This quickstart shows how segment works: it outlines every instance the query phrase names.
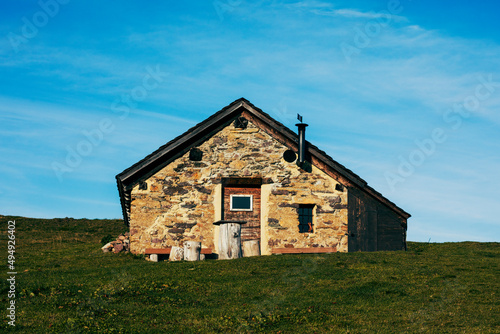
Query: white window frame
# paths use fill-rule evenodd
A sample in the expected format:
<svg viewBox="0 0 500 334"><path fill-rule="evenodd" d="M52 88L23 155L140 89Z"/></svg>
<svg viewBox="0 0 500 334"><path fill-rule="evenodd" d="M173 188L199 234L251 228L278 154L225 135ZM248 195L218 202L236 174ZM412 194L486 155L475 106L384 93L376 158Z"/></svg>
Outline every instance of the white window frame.
<svg viewBox="0 0 500 334"><path fill-rule="evenodd" d="M249 212L253 211L253 195L235 195L231 194L230 197L230 211L245 211ZM233 209L233 197L249 197L250 199L250 209Z"/></svg>

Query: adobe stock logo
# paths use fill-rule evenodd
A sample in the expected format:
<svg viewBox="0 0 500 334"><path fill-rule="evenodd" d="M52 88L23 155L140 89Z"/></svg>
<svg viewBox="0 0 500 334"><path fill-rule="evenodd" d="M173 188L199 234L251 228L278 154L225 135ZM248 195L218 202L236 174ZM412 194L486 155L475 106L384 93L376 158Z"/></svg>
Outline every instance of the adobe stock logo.
<svg viewBox="0 0 500 334"><path fill-rule="evenodd" d="M353 28L354 32L352 39L352 44L345 42L340 42L339 47L342 52L347 63L350 64L352 60L352 57L360 54L361 50L366 48L371 44L372 40L380 35L383 29L387 29L393 21L397 19L397 15L401 13L404 9L399 0L388 0L386 5L387 9L372 14L373 19L365 23L363 29L356 27Z"/></svg>
<svg viewBox="0 0 500 334"><path fill-rule="evenodd" d="M45 27L49 23L50 19L55 17L60 12L60 5L68 4L71 0L47 0L45 1L41 0L37 3L41 9L32 15L31 20L24 16L20 20L24 23L20 29L20 35L13 32L8 33L7 37L13 49L16 53L19 52L19 48L22 44L26 44L38 35L39 29Z"/></svg>
<svg viewBox="0 0 500 334"><path fill-rule="evenodd" d="M71 173L82 164L84 158L92 154L96 148L104 142L106 136L113 132L116 127L116 121L109 117L104 117L98 122L97 126L90 130L84 130L80 133L84 136L76 145L66 145L66 156L63 162L55 161L52 162L51 167L59 181L63 183L63 176L67 173ZM159 65L156 65L156 69L146 65L146 73L143 77L141 84L134 87L127 94L123 94L111 103L110 108L116 115L119 120L123 120L128 117L131 111L137 107L139 102L144 101L149 95L150 91L157 89L167 75L167 73L161 71Z"/></svg>
<svg viewBox="0 0 500 334"><path fill-rule="evenodd" d="M415 172L417 168L423 165L427 160L431 156L436 152L438 147L448 140L447 129L440 127L435 127L428 138L420 139L416 139L414 142L416 146L406 157L398 156L399 162L396 172L386 171L384 174L386 181L392 191L394 191L396 185L403 182ZM476 85L474 93L465 97L461 103L456 103L451 107L446 109L442 116L444 122L448 125L451 130L458 130L462 125L464 119L471 117L471 112L475 112L481 107L481 103L489 99L496 90L496 87L500 87L500 82L494 82L490 73L487 78L480 76L478 78L479 84Z"/></svg>

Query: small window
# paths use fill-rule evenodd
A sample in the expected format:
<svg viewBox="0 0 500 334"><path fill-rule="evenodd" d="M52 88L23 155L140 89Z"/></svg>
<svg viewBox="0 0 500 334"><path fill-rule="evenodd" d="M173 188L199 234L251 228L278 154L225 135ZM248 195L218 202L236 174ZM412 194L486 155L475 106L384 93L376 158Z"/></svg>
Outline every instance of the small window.
<svg viewBox="0 0 500 334"><path fill-rule="evenodd" d="M233 211L253 211L253 196L251 195L230 195L230 210Z"/></svg>
<svg viewBox="0 0 500 334"><path fill-rule="evenodd" d="M314 204L299 204L298 212L299 218L299 232L302 233L312 233L313 231L313 212Z"/></svg>

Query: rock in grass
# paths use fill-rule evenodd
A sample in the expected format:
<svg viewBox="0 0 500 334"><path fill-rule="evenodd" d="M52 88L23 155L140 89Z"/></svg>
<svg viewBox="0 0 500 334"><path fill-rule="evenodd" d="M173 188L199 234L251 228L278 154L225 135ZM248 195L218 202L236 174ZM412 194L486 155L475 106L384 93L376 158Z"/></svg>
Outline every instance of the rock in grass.
<svg viewBox="0 0 500 334"><path fill-rule="evenodd" d="M110 243L108 243L101 248L103 252L110 252L111 248L113 248L113 245Z"/></svg>
<svg viewBox="0 0 500 334"><path fill-rule="evenodd" d="M115 241L111 241L102 247L103 252L111 252L118 253L123 251L124 252L129 252L130 250L130 242L128 238L128 235L120 234Z"/></svg>
<svg viewBox="0 0 500 334"><path fill-rule="evenodd" d="M119 243L118 243L114 245L114 249L113 251L114 253L118 253L122 251L123 249L123 244Z"/></svg>

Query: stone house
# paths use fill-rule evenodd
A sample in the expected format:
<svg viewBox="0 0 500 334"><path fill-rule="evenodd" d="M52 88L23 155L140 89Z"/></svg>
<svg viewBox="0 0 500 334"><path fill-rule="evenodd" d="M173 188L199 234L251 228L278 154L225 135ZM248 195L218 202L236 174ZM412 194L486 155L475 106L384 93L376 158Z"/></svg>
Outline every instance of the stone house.
<svg viewBox="0 0 500 334"><path fill-rule="evenodd" d="M211 250L216 255L218 251L219 221L244 221L241 230L241 240L260 240L261 254L310 252L404 250L406 246L407 219L411 216L365 183L365 181L315 146L305 140L305 124L299 123L299 136L242 97L169 142L116 176L124 219L130 230L130 248L133 253L144 253L147 248L161 249L181 245L186 241L200 241L203 247Z"/></svg>

